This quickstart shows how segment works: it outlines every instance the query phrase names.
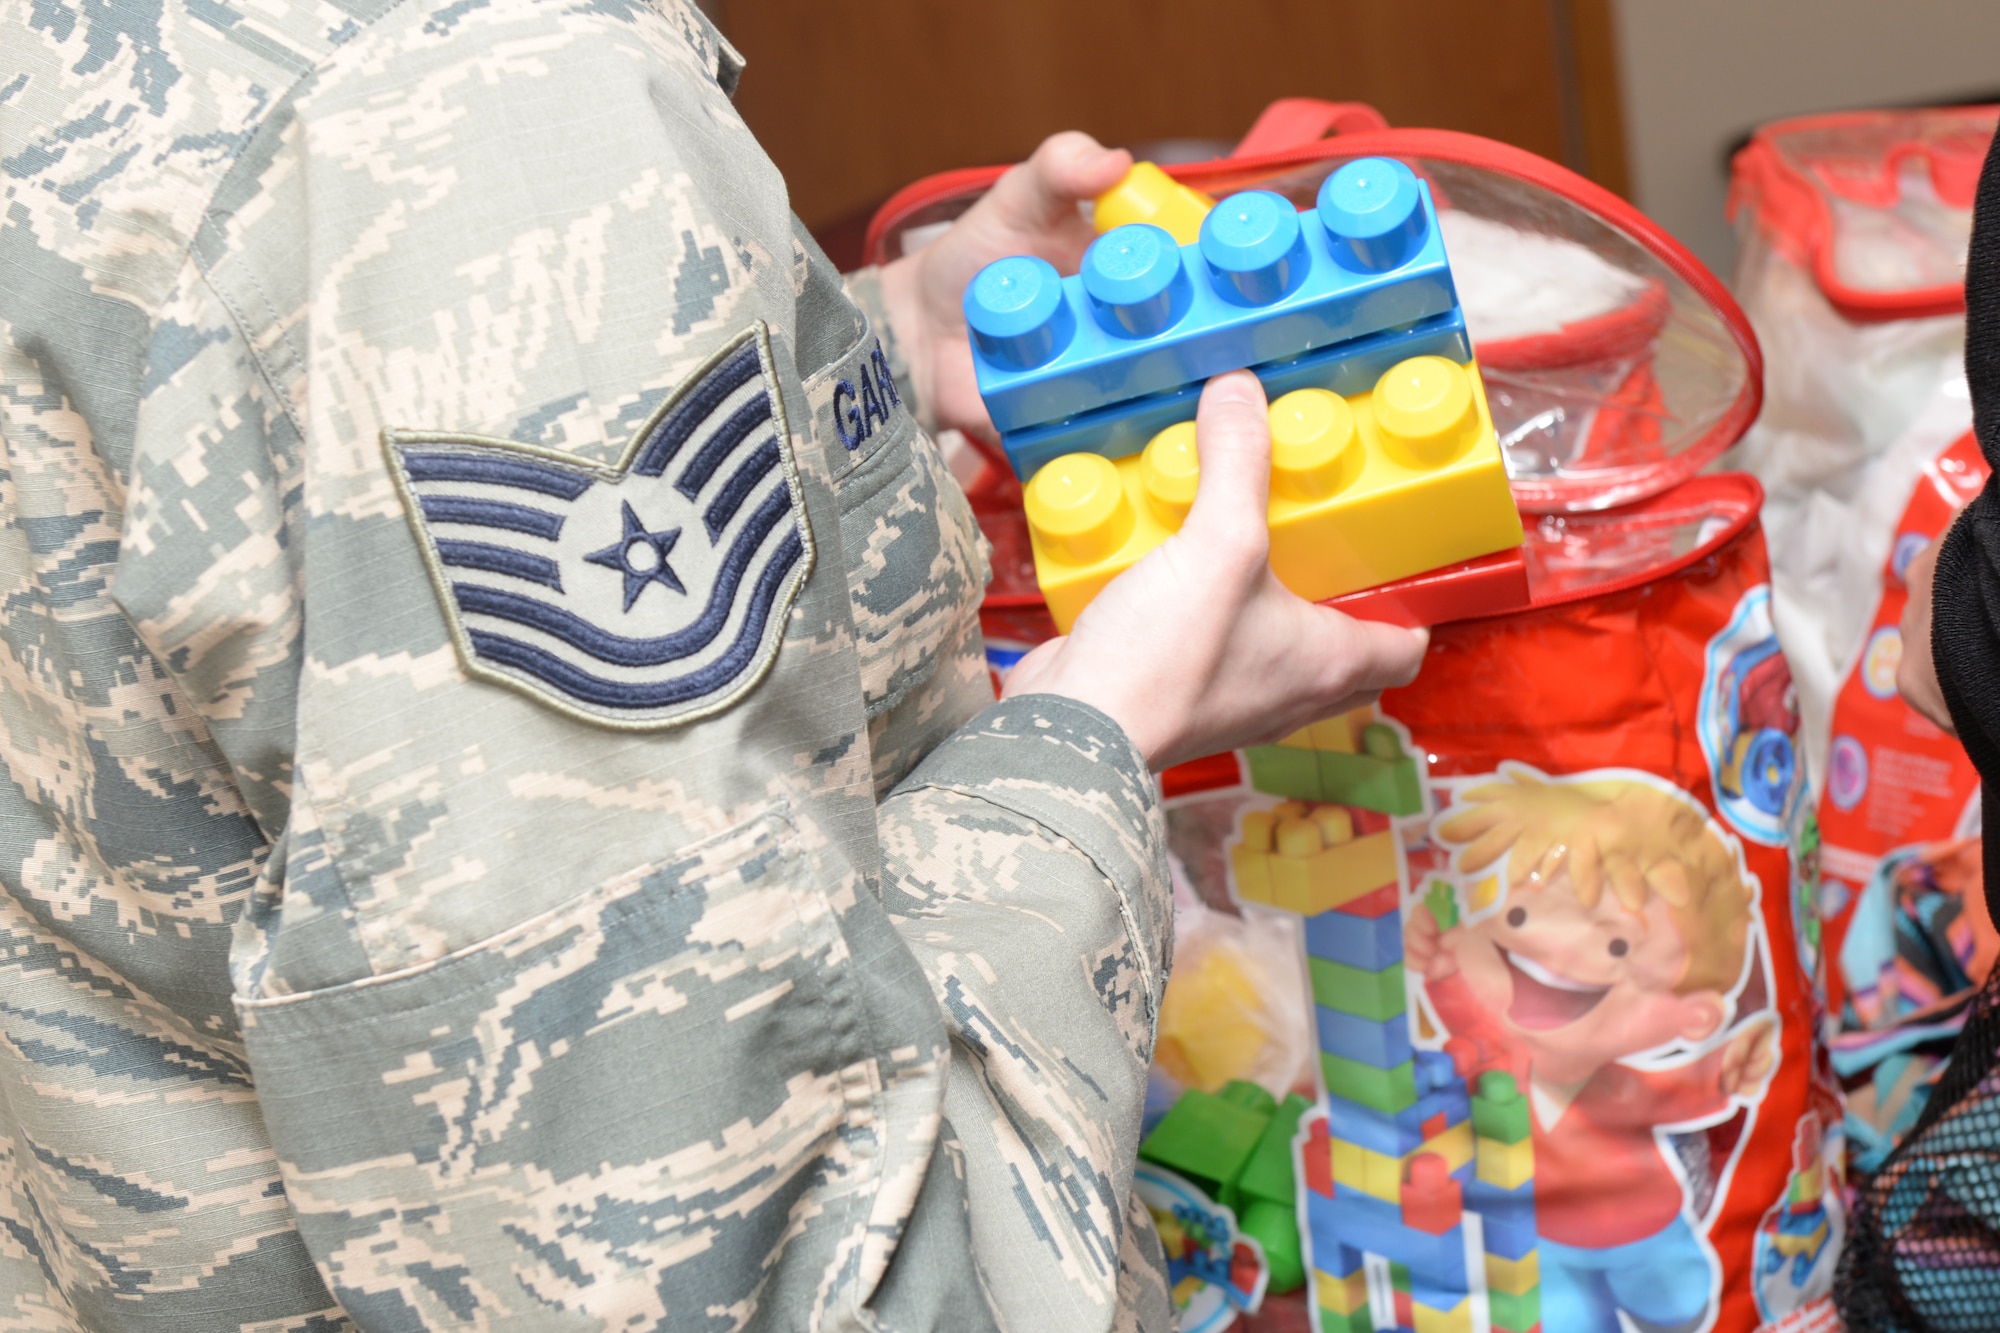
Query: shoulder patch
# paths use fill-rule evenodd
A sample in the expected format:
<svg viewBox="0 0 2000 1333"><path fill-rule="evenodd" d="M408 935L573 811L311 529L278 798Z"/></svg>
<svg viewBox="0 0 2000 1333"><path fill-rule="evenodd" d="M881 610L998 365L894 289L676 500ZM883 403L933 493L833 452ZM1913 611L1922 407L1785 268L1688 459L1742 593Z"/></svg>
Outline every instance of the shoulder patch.
<svg viewBox="0 0 2000 1333"><path fill-rule="evenodd" d="M579 718L618 728L658 729L725 710L755 686L774 660L794 600L813 563L813 546L765 327L758 322L690 376L642 426L616 466L607 470L534 445L454 433L384 431L385 451L465 668L472 676L517 689Z"/></svg>

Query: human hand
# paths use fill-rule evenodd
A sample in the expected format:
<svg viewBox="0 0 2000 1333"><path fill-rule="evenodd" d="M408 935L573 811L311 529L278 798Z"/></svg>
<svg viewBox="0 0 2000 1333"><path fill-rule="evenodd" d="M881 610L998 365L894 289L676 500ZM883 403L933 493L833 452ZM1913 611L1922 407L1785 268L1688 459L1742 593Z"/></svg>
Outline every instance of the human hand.
<svg viewBox="0 0 2000 1333"><path fill-rule="evenodd" d="M1014 255L1036 255L1073 274L1095 234L1077 206L1109 189L1132 167L1132 157L1126 150L1105 149L1087 134L1071 131L1048 137L1028 160L1011 169L935 243L882 269L883 298L920 404L934 417L933 428L956 428L992 438L992 425L977 390L962 305L963 292L976 274L990 262Z"/></svg>
<svg viewBox="0 0 2000 1333"><path fill-rule="evenodd" d="M1939 540L1929 544L1910 561L1904 574L1908 597L1900 619L1901 655L1896 675L1898 690L1908 705L1949 734L1957 734L1936 675L1931 645L1933 583Z"/></svg>
<svg viewBox="0 0 2000 1333"><path fill-rule="evenodd" d="M1405 962L1407 968L1416 972L1428 982L1442 981L1459 972L1455 943L1447 938L1452 932L1444 932L1431 912L1420 908L1411 912L1405 927Z"/></svg>
<svg viewBox="0 0 2000 1333"><path fill-rule="evenodd" d="M1761 1020L1747 1026L1730 1041L1723 1054L1720 1071L1720 1091L1724 1097L1754 1098L1756 1091L1775 1068L1777 1055L1775 1024Z"/></svg>
<svg viewBox="0 0 2000 1333"><path fill-rule="evenodd" d="M1265 396L1255 375L1237 370L1210 380L1200 399L1196 424L1199 476L1196 499L1181 529L1106 586L1084 610L1068 635L1043 644L1021 660L1008 677L1005 694L1054 693L1082 700L1116 719L1155 769L1216 752L1276 741L1312 721L1371 703L1382 690L1413 679L1428 645L1428 632L1357 620L1303 600L1284 587L1270 570L1267 514L1272 449Z"/></svg>

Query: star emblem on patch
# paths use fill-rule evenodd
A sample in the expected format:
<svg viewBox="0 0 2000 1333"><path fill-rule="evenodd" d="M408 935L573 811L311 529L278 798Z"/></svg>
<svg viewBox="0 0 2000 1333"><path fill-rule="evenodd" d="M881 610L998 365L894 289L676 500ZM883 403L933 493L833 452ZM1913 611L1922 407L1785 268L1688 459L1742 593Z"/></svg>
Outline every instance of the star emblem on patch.
<svg viewBox="0 0 2000 1333"><path fill-rule="evenodd" d="M812 543L765 330L761 322L737 337L682 384L642 425L615 467L605 468L538 446L457 433L385 431L385 451L467 672L590 720L619 727L660 728L722 710L755 686L775 657L789 612L813 561Z"/></svg>

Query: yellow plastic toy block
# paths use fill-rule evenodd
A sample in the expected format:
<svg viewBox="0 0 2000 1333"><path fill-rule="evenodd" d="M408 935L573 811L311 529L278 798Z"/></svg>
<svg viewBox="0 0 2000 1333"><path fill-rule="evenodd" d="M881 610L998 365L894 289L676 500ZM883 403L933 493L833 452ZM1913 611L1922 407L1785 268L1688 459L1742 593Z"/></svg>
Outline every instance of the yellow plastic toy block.
<svg viewBox="0 0 2000 1333"><path fill-rule="evenodd" d="M1274 467L1267 514L1271 535L1270 565L1282 583L1314 602L1521 545L1522 532L1477 368L1425 355L1401 362L1384 374L1370 393L1345 398L1322 389L1294 390L1270 404ZM1101 587L1179 529L1193 503L1199 474L1192 422L1162 430L1140 454L1113 461L1089 452L1065 455L1039 469L1023 495L1038 579L1056 625L1065 633Z"/></svg>
<svg viewBox="0 0 2000 1333"><path fill-rule="evenodd" d="M1481 1137L1476 1140L1476 1174L1479 1181L1511 1191L1533 1178L1532 1138L1524 1138L1519 1143L1509 1144L1493 1139Z"/></svg>
<svg viewBox="0 0 2000 1333"><path fill-rule="evenodd" d="M1364 707L1313 723L1282 739L1278 744L1288 748L1345 753L1355 753L1359 749L1356 738L1360 729L1374 720L1371 710Z"/></svg>
<svg viewBox="0 0 2000 1333"><path fill-rule="evenodd" d="M1196 955L1195 963L1176 969L1159 1008L1155 1061L1182 1085L1215 1091L1231 1080L1247 1075L1277 1037L1259 1019L1266 1009L1262 996L1271 982L1255 957L1232 943L1220 942Z"/></svg>
<svg viewBox="0 0 2000 1333"><path fill-rule="evenodd" d="M1403 1163L1397 1158L1382 1154L1342 1140L1333 1140L1333 1177L1337 1186L1356 1190L1392 1204L1399 1202Z"/></svg>
<svg viewBox="0 0 2000 1333"><path fill-rule="evenodd" d="M1789 1257L1816 1253L1826 1238L1829 1228L1828 1221L1823 1216L1811 1231L1803 1233L1788 1233L1781 1231L1771 1234L1771 1240L1775 1249L1782 1255Z"/></svg>
<svg viewBox="0 0 2000 1333"><path fill-rule="evenodd" d="M1514 1295L1524 1295L1535 1289L1539 1282L1539 1268L1537 1252L1531 1249L1523 1258L1512 1260L1488 1252L1485 1257L1488 1289Z"/></svg>
<svg viewBox="0 0 2000 1333"><path fill-rule="evenodd" d="M1314 1300L1323 1308L1337 1315L1349 1315L1368 1307L1368 1295L1365 1269L1357 1269L1345 1278L1335 1277L1315 1268L1312 1275Z"/></svg>
<svg viewBox="0 0 2000 1333"><path fill-rule="evenodd" d="M1415 1333L1470 1333L1473 1326L1471 1301L1468 1296L1446 1311L1419 1302L1412 1303Z"/></svg>
<svg viewBox="0 0 2000 1333"><path fill-rule="evenodd" d="M1351 813L1342 807L1289 802L1269 810L1247 812L1242 821L1242 840L1231 847L1232 868L1239 898L1303 915L1312 915L1335 909L1397 880L1396 847L1392 831L1354 836Z"/></svg>
<svg viewBox="0 0 2000 1333"><path fill-rule="evenodd" d="M1203 1279L1190 1273L1181 1279L1172 1289L1171 1296L1177 1308L1185 1309L1199 1291L1206 1285Z"/></svg>
<svg viewBox="0 0 2000 1333"><path fill-rule="evenodd" d="M1179 245L1191 245L1198 241L1201 224L1216 202L1210 196L1175 181L1152 162L1137 162L1119 182L1095 200L1093 224L1099 234L1128 223L1149 223L1167 230Z"/></svg>
<svg viewBox="0 0 2000 1333"><path fill-rule="evenodd" d="M1471 1123L1463 1121L1426 1141L1418 1148L1399 1158L1375 1152L1345 1140L1335 1139L1332 1143L1334 1180L1338 1186L1357 1190L1390 1203L1399 1203L1402 1184L1407 1177L1410 1162L1420 1153L1436 1154L1444 1159L1454 1172L1473 1158L1474 1146Z"/></svg>
<svg viewBox="0 0 2000 1333"><path fill-rule="evenodd" d="M1453 1125L1440 1134L1428 1139L1419 1148L1403 1157L1404 1167L1418 1154L1435 1154L1445 1159L1448 1169L1455 1172L1474 1158L1474 1139L1470 1120Z"/></svg>

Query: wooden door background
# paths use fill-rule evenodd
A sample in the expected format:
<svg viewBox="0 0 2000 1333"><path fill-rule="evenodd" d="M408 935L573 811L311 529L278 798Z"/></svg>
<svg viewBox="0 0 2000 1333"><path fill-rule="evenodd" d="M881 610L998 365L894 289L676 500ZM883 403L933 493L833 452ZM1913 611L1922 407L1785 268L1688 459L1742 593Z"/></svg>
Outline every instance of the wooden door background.
<svg viewBox="0 0 2000 1333"><path fill-rule="evenodd" d="M1460 129L1507 141L1564 163L1622 194L1626 192L1625 152L1609 0L705 0L704 6L749 62L736 103L790 183L793 207L843 266L856 264L868 215L896 188L925 174L954 167L1019 160L1050 132L1080 127L1108 144L1172 151L1171 140L1206 153L1235 141L1270 100L1287 95L1371 103L1395 125Z"/></svg>

